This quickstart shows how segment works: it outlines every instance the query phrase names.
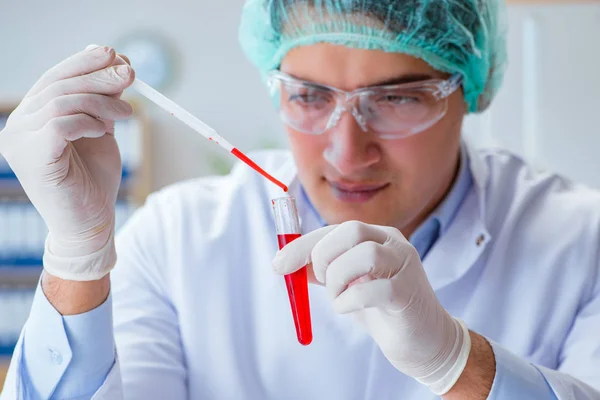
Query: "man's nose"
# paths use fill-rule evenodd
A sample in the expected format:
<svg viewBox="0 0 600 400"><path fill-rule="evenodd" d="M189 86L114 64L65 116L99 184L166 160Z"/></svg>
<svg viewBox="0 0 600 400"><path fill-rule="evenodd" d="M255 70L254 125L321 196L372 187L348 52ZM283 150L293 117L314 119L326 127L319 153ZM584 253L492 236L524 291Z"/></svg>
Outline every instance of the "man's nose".
<svg viewBox="0 0 600 400"><path fill-rule="evenodd" d="M373 138L373 134L369 132L364 131L351 112L344 112L340 118L336 126L326 133L329 138L329 143L323 154L325 159L343 176L351 177L360 171L380 161L381 157L381 150L378 143Z"/></svg>

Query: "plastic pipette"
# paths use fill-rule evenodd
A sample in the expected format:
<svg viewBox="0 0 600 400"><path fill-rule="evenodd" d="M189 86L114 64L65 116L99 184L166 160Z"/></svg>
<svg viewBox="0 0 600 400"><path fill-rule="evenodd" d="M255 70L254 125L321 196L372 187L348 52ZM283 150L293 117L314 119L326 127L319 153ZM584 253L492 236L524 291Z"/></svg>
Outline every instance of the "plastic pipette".
<svg viewBox="0 0 600 400"><path fill-rule="evenodd" d="M214 142L232 154L266 178L281 188L284 192L288 191L288 187L265 171L243 153L236 148L217 133L214 129L168 98L160 93L144 82L136 78L130 87L154 103L209 140Z"/></svg>

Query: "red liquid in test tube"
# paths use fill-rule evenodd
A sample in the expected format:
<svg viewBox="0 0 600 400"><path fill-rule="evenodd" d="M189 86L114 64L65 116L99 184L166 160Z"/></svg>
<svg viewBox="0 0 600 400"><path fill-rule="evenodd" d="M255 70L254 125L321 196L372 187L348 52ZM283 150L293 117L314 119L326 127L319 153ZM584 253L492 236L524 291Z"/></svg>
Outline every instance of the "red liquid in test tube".
<svg viewBox="0 0 600 400"><path fill-rule="evenodd" d="M299 270L291 274L285 275L286 285L292 314L295 326L298 342L303 345L308 345L313 341L309 299L308 292L308 283L306 267L304 267ZM287 244L301 236L300 226L294 197L282 197L272 201L276 225L279 248L281 249Z"/></svg>

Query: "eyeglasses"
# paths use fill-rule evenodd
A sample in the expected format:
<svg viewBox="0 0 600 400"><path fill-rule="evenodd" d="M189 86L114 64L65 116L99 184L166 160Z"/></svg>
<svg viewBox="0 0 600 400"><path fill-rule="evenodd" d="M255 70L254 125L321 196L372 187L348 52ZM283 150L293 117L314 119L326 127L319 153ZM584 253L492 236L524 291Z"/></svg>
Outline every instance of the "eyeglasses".
<svg viewBox="0 0 600 400"><path fill-rule="evenodd" d="M434 125L445 116L448 106L447 98L462 85L462 75L456 74L446 80L438 79L402 84L367 87L350 92L328 86L300 80L279 71L271 71L266 78L272 96L280 96L279 107L280 116L284 123L297 130L309 134L322 134L336 125L345 111L350 112L364 131L370 130L385 139L394 139L406 137L423 131Z"/></svg>

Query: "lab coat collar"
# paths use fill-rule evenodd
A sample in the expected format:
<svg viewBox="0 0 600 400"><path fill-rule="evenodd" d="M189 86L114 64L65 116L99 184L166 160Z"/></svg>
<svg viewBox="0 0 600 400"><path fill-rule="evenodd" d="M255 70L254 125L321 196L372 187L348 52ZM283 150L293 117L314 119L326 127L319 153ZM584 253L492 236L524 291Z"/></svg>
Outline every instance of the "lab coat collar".
<svg viewBox="0 0 600 400"><path fill-rule="evenodd" d="M465 139L463 139L463 145L468 154L471 173L477 190L480 209L480 218L485 222L485 211L486 197L485 193L489 179L489 172L488 167L484 160L478 152L475 146L471 144Z"/></svg>
<svg viewBox="0 0 600 400"><path fill-rule="evenodd" d="M477 190L470 190L449 228L437 241L429 251L422 262L432 288L436 291L441 289L456 281L466 274L475 264L490 242L491 237L482 219L477 217L481 210L480 197Z"/></svg>

